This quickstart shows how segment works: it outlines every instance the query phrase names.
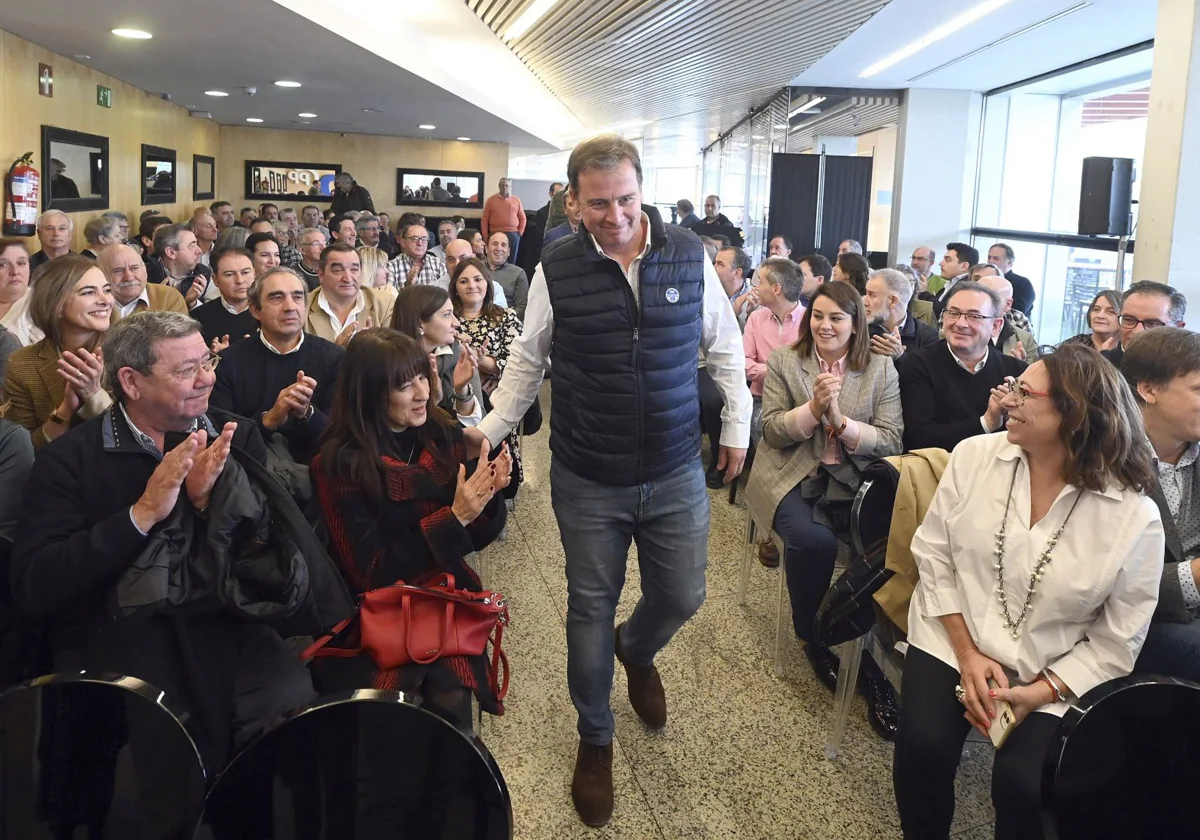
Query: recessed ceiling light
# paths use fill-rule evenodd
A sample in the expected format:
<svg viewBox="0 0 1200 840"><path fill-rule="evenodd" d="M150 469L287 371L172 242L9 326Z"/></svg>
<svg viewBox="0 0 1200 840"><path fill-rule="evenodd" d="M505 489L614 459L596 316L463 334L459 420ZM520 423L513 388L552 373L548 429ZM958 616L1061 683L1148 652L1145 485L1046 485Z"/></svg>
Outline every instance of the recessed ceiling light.
<svg viewBox="0 0 1200 840"><path fill-rule="evenodd" d="M285 80L279 80L274 82L276 86L288 88L298 88L302 86L300 82Z"/></svg>
<svg viewBox="0 0 1200 840"><path fill-rule="evenodd" d="M859 78L866 78L876 75L933 44L944 39L1007 4L1011 0L984 0L986 1L937 27L918 40L912 42L865 69L859 74Z"/></svg>
<svg viewBox="0 0 1200 840"><path fill-rule="evenodd" d="M140 39L144 40L153 38L152 34L143 30L122 28L111 29L112 34L120 37L132 39Z"/></svg>
<svg viewBox="0 0 1200 840"><path fill-rule="evenodd" d="M779 130L784 130L790 127L786 124L774 124L772 128Z"/></svg>
<svg viewBox="0 0 1200 840"><path fill-rule="evenodd" d="M754 140L759 141L764 140L767 138L763 135L752 135L751 139Z"/></svg>
<svg viewBox="0 0 1200 840"><path fill-rule="evenodd" d="M74 54L72 57L77 60L83 61L86 60L90 60L92 56L85 54Z"/></svg>
<svg viewBox="0 0 1200 840"><path fill-rule="evenodd" d="M367 113L384 113L383 109L373 108L361 108L362 112Z"/></svg>
<svg viewBox="0 0 1200 840"><path fill-rule="evenodd" d="M432 124L421 124L417 127L421 130L431 131L436 129L436 126Z"/></svg>
<svg viewBox="0 0 1200 840"><path fill-rule="evenodd" d="M245 122L254 123L262 123L264 119L258 118L246 118Z"/></svg>
<svg viewBox="0 0 1200 840"><path fill-rule="evenodd" d="M208 90L204 92L207 96L220 97L225 97L229 96L229 93L224 91L218 90Z"/></svg>
<svg viewBox="0 0 1200 840"><path fill-rule="evenodd" d="M469 141L472 139L469 137L457 137L456 139L459 141Z"/></svg>
<svg viewBox="0 0 1200 840"><path fill-rule="evenodd" d="M792 110L789 114L789 119L793 118L798 115L807 112L826 101L827 97L823 96L817 96L797 108Z"/></svg>
<svg viewBox="0 0 1200 840"><path fill-rule="evenodd" d="M309 119L316 118L318 115L314 113L304 112L299 114L296 116L303 118Z"/></svg>

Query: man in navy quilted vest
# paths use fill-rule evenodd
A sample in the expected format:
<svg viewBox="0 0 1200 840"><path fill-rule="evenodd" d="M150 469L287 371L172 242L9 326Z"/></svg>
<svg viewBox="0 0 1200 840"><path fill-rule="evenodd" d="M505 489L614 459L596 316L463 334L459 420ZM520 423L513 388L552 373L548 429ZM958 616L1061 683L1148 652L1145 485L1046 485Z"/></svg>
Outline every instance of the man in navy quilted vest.
<svg viewBox="0 0 1200 840"><path fill-rule="evenodd" d="M568 585L568 680L581 734L571 793L580 818L591 827L607 824L613 811L612 764L613 715L609 703L616 657L626 670L632 707L649 728L665 726L667 701L653 658L704 602L709 502L701 460L696 357L701 348L724 399L719 465L728 484L741 472L748 443L751 409L740 329L726 294L695 233L664 222L655 207L642 204L642 170L637 148L619 136L605 135L586 140L573 150L568 164L569 194L583 212L577 232L547 245L530 287L523 334L515 341L490 414L466 435L477 445L484 435L497 447L537 397L548 360L552 356L551 492L565 554ZM642 594L629 620L613 629L631 541L637 542Z"/></svg>

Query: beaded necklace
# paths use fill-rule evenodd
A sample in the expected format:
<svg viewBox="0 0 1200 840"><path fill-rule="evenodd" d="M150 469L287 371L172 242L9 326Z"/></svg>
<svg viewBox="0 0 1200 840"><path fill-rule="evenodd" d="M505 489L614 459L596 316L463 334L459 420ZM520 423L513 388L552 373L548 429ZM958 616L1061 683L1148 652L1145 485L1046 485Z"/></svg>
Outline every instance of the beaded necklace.
<svg viewBox="0 0 1200 840"><path fill-rule="evenodd" d="M1036 563L1030 577L1027 594L1018 617L1014 620L1010 614L1004 579L1004 561L1006 546L1006 534L1007 522L1020 461L1015 462L1004 514L1000 530L996 534L996 548L994 552L998 560L994 566L998 576L998 597L1003 613L1004 623L1014 641L1019 638L1021 627L1029 615L1037 584L1042 579L1045 569L1051 561L1053 551L1083 494L1080 490L1061 526L1054 532Z"/></svg>

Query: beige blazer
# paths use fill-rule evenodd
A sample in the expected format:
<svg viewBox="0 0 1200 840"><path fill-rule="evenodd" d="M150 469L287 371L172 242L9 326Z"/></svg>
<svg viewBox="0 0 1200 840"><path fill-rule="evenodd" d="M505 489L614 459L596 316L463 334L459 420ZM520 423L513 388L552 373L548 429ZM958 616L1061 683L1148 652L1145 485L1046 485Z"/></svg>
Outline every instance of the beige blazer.
<svg viewBox="0 0 1200 840"><path fill-rule="evenodd" d="M304 331L334 342L338 337L328 314L320 306L318 300L321 291L320 287L309 293ZM363 298L364 306L358 317L363 318L369 315L374 327L391 327L393 310L389 308L385 297L381 292L369 287L363 287L359 290Z"/></svg>
<svg viewBox="0 0 1200 840"><path fill-rule="evenodd" d="M15 351L10 355L4 391L10 404L4 417L29 429L35 449L49 442L42 427L62 402L66 389L66 382L57 372L59 351L47 338ZM112 405L113 400L105 389L101 388L68 419L69 426L73 427L100 414Z"/></svg>
<svg viewBox="0 0 1200 840"><path fill-rule="evenodd" d="M757 449L746 491L747 507L761 530L771 529L779 502L805 478L814 473L825 449L827 437L820 426L807 441L794 441L786 427L785 413L811 400L819 368L815 355L802 356L792 346L775 349L769 358L762 403L763 437ZM864 465L877 458L902 452L903 421L898 377L891 358L872 354L863 371L847 371L838 400L843 416L862 423L860 442L852 457Z"/></svg>

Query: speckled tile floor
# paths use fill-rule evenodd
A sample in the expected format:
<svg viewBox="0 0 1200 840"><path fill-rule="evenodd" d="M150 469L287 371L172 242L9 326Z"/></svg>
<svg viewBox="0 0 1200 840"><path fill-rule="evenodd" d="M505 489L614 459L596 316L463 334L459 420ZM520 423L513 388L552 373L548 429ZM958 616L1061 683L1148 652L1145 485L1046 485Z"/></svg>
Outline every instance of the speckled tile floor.
<svg viewBox="0 0 1200 840"><path fill-rule="evenodd" d="M490 584L510 598L513 622L504 639L514 675L504 717L484 719L481 735L503 771L512 796L516 839L535 840L593 837L650 840L682 838L798 840L833 838L851 840L901 837L891 787L891 746L878 739L869 727L861 697L852 711L842 757L831 763L822 752L832 713L832 696L816 681L796 644L790 645L782 681L772 671L777 572L753 564L747 605L738 606L735 595L743 533L743 509L729 506L727 492L711 492L712 519L706 604L657 658L668 698L669 723L661 733L647 731L629 706L622 669L617 667L612 699L616 723L614 766L616 805L613 821L601 830L588 829L576 816L568 794L577 741L575 714L567 692L565 627L566 593L563 553L550 502L548 424L537 435L524 438L526 478L506 539L490 549ZM974 744L960 766L954 839L990 839L993 815L989 797L991 750ZM639 575L632 550L625 594L617 618L627 617L637 599Z"/></svg>

